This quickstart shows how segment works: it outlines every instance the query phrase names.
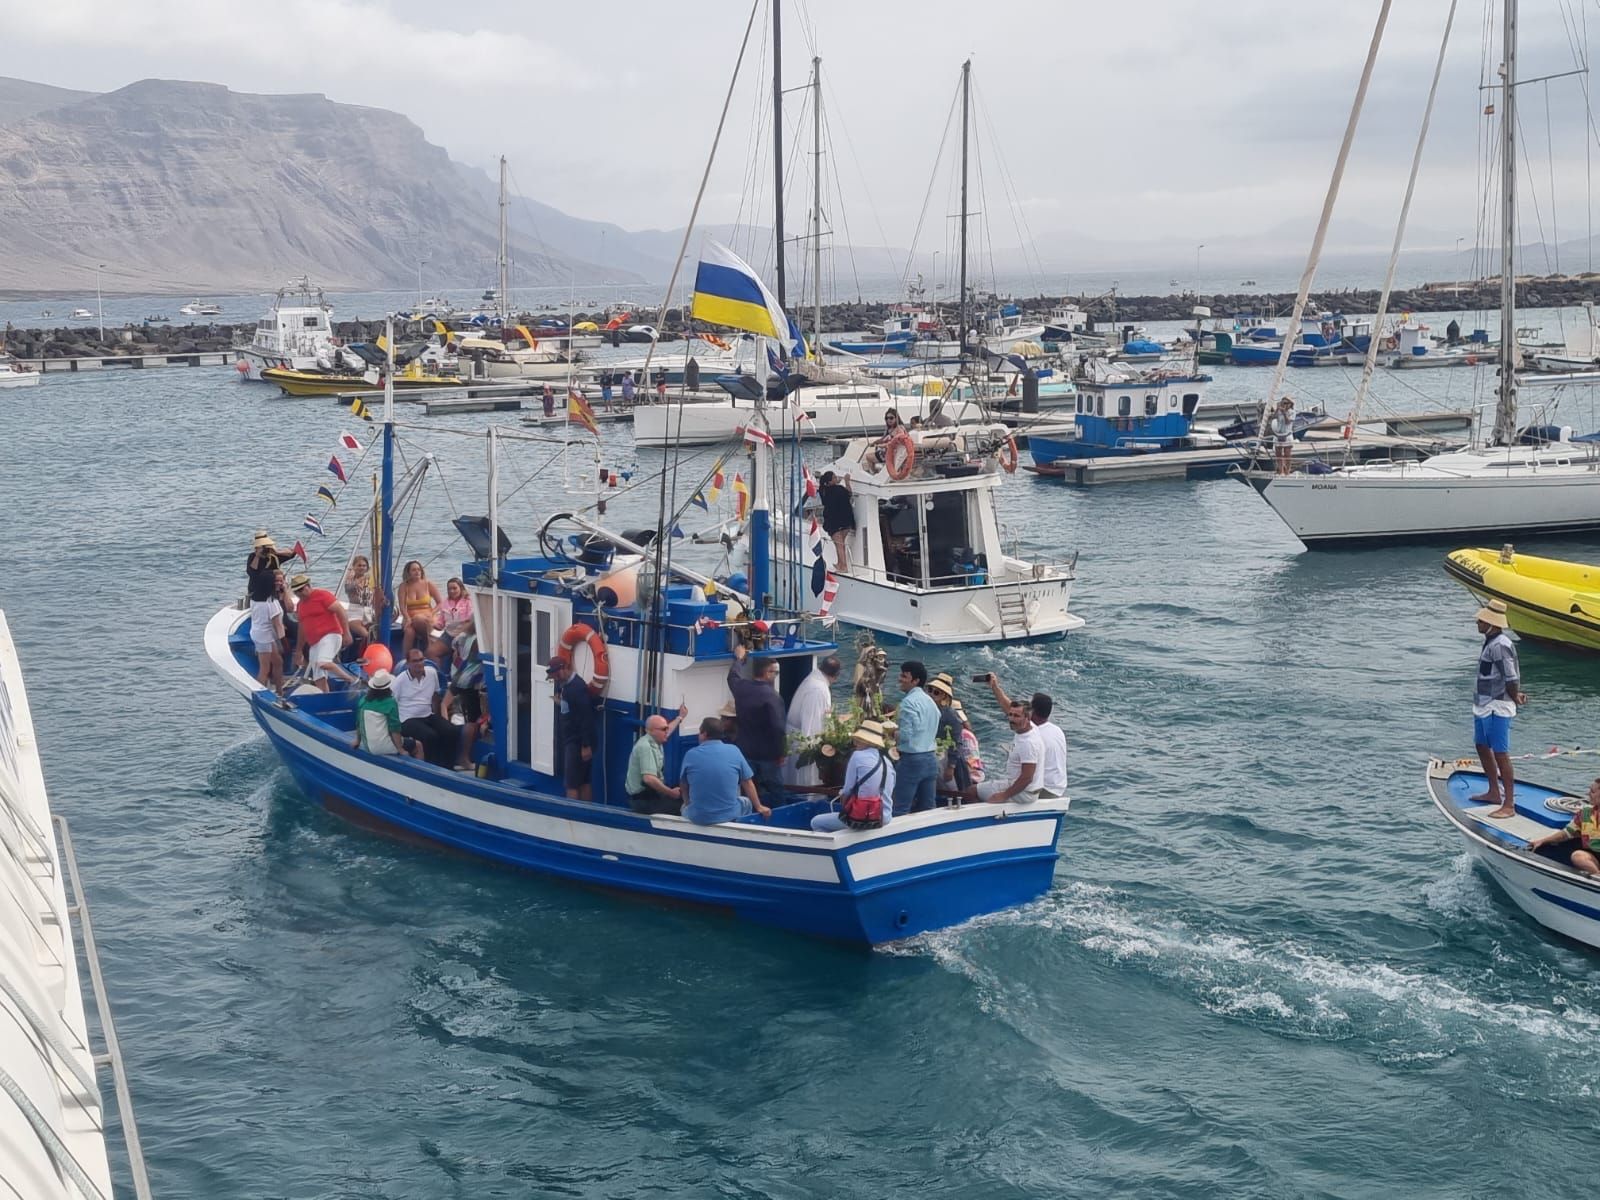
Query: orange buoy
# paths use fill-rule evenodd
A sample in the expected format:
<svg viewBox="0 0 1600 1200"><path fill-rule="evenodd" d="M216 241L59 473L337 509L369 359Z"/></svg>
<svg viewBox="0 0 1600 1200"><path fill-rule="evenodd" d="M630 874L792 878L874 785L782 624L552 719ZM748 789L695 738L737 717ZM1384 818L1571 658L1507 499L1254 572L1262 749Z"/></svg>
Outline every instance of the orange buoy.
<svg viewBox="0 0 1600 1200"><path fill-rule="evenodd" d="M1000 449L999 458L1000 465L1006 473L1014 473L1018 467L1019 457L1017 445L1014 437L1008 436L1005 443Z"/></svg>
<svg viewBox="0 0 1600 1200"><path fill-rule="evenodd" d="M570 659L573 650L580 644L587 644L593 659L593 672L588 681L589 690L597 695L604 691L609 681L609 655L607 645L602 635L587 623L576 622L563 633L560 640L560 646Z"/></svg>
<svg viewBox="0 0 1600 1200"><path fill-rule="evenodd" d="M908 433L900 430L890 441L885 451L885 468L890 478L897 481L903 480L909 476L915 464L916 458L916 444ZM897 461L897 450L900 456Z"/></svg>

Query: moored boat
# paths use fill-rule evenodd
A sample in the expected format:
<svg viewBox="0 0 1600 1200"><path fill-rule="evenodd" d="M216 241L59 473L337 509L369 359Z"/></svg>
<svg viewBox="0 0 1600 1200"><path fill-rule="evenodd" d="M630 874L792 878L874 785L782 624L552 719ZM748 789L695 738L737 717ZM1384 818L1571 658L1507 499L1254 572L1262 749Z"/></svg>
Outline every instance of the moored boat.
<svg viewBox="0 0 1600 1200"><path fill-rule="evenodd" d="M1600 566L1516 553L1510 544L1499 550L1459 549L1446 556L1445 571L1482 602L1494 597L1505 602L1510 626L1520 636L1600 651Z"/></svg>
<svg viewBox="0 0 1600 1200"><path fill-rule="evenodd" d="M305 276L279 289L248 341L236 343L235 356L236 366L241 378L260 381L262 370L274 368L298 371L311 371L332 366L336 344L332 324L332 309L321 289L313 286Z"/></svg>
<svg viewBox="0 0 1600 1200"><path fill-rule="evenodd" d="M260 372L260 379L278 386L285 394L296 397L333 396L354 392L376 390L382 386L381 380L374 373L358 374L342 371L308 371L279 368L268 368ZM459 377L425 374L407 369L397 374L394 383L396 390L417 390L460 387L466 382Z"/></svg>

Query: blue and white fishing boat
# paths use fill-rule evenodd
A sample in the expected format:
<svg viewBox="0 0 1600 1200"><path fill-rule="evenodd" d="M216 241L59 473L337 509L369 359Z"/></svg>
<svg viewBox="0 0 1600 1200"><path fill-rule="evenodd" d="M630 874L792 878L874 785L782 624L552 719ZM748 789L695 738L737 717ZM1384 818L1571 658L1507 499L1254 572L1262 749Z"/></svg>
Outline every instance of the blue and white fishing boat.
<svg viewBox="0 0 1600 1200"><path fill-rule="evenodd" d="M1290 352L1289 363L1293 366L1315 366L1325 361L1330 365L1343 365L1346 354L1364 354L1371 340L1371 322L1346 318L1340 314L1323 313L1302 318L1300 334ZM1276 365L1281 354L1283 338L1262 336L1259 326L1248 338L1234 340L1230 350L1230 360L1235 365Z"/></svg>
<svg viewBox="0 0 1600 1200"><path fill-rule="evenodd" d="M1062 460L1130 456L1150 453L1219 448L1226 442L1217 431L1194 424L1210 376L1184 373L1174 374L1155 371L1139 375L1116 373L1079 381L1072 426L1030 430L1028 446L1036 468L1046 474ZM1227 464L1220 464L1218 474L1226 470Z"/></svg>
<svg viewBox="0 0 1600 1200"><path fill-rule="evenodd" d="M1582 799L1557 789L1517 779L1514 792L1516 816L1498 821L1487 817L1496 805L1473 802L1472 797L1485 791L1486 779L1475 759L1429 762L1425 781L1430 798L1461 838L1475 860L1483 866L1516 905L1546 928L1600 949L1600 879L1583 874L1569 865L1568 856L1579 844L1572 840L1531 852L1528 844L1569 824Z"/></svg>
<svg viewBox="0 0 1600 1200"><path fill-rule="evenodd" d="M537 532L538 552L517 555L501 522L494 461L499 440L519 435L490 430L487 517L456 520L474 555L459 572L470 592L484 672L489 729L475 742L471 775L398 755L373 755L353 747L355 693L304 689L282 701L258 683L246 607L231 603L212 616L204 635L213 666L235 688L306 796L364 826L565 879L714 908L762 924L845 942L875 944L942 927L1037 897L1050 886L1067 800L944 808L900 818L877 830L816 833L809 822L828 802L804 796L774 806L772 816L701 827L677 815L643 815L629 808L623 785L628 754L648 717L688 708L684 731L723 710L734 636L781 664L781 690L791 691L833 643L809 637L806 617L772 606L769 443L754 442L749 527L751 584L744 589L677 563L661 530L616 535L580 514L555 514ZM563 788L554 691L544 668L556 654L569 654L597 700L599 734L592 802L566 798ZM405 478L396 479L398 430L391 391L384 397L382 491L372 530L382 598L393 596L397 497L413 496L430 460L422 454ZM401 644L392 609L380 606L372 623L392 652ZM673 779L694 738L680 731L665 747L668 777Z"/></svg>

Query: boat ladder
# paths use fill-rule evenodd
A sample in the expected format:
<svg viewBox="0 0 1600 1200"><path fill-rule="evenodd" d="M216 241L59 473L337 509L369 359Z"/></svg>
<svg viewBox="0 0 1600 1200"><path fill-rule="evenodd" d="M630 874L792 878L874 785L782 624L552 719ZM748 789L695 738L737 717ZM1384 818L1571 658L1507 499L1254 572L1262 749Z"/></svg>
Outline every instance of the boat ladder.
<svg viewBox="0 0 1600 1200"><path fill-rule="evenodd" d="M996 599L1002 637L1008 639L1027 636L1030 631L1028 618L1027 605L1019 583L996 589Z"/></svg>
<svg viewBox="0 0 1600 1200"><path fill-rule="evenodd" d="M151 1193L126 1072L107 994L92 926L88 903L82 888L78 866L67 822L63 816L55 813L52 818L70 891L67 895L69 919L75 919L79 934L79 944L91 978L94 1011L105 1049L93 1055L94 1066L108 1068L112 1077L128 1168L136 1200L151 1200ZM84 1191L85 1196L95 1195L94 1191Z"/></svg>

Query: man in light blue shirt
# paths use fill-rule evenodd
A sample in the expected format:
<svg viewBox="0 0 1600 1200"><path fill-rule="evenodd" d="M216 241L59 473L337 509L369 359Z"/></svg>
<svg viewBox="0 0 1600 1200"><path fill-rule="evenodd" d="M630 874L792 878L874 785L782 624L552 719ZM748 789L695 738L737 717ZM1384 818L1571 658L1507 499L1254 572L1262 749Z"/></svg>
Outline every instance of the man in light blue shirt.
<svg viewBox="0 0 1600 1200"><path fill-rule="evenodd" d="M707 717L702 722L699 733L699 744L688 751L683 761L679 784L683 801L682 815L695 824L707 825L736 820L753 812L769 818L772 812L760 799L753 781L753 772L744 755L734 746L722 740L722 723L719 717Z"/></svg>
<svg viewBox="0 0 1600 1200"><path fill-rule="evenodd" d="M898 817L934 808L939 770L935 750L939 713L938 707L924 689L928 676L924 663L909 659L901 665L899 684L905 696L895 716L898 729L897 742L900 755L893 795L893 814Z"/></svg>

